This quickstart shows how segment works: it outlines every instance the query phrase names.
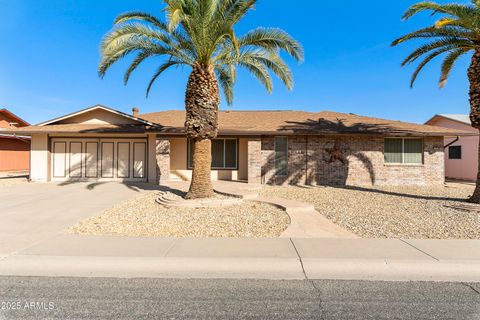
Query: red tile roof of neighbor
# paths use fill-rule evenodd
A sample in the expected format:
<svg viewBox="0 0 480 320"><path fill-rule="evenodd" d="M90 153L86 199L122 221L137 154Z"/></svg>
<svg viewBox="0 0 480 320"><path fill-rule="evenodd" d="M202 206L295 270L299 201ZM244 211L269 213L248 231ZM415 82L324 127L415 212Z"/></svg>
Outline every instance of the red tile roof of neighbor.
<svg viewBox="0 0 480 320"><path fill-rule="evenodd" d="M7 109L6 108L2 108L1 110L0 108L0 113L4 114L7 117L15 121L12 122L17 122L18 125L17 126L21 127L28 126L29 124L29 123L13 113Z"/></svg>
<svg viewBox="0 0 480 320"><path fill-rule="evenodd" d="M325 111L316 113L300 111L220 111L219 116L219 134L237 134L241 135L268 134L283 134L287 135L302 134L366 134L399 135L444 136L471 135L470 132L425 125L382 119L329 111ZM148 121L160 124L164 133L184 133L184 127L185 111L177 110L142 114L139 117Z"/></svg>

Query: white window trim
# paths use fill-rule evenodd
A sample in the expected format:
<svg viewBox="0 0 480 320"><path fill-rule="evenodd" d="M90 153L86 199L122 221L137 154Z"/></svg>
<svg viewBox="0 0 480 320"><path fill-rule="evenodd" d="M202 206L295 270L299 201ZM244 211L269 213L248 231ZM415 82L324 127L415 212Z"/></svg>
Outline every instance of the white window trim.
<svg viewBox="0 0 480 320"><path fill-rule="evenodd" d="M275 136L274 139L274 162L275 176L280 177L287 177L289 173L289 168L288 164L289 156L289 141L288 136ZM286 174L282 175L277 174L276 163L276 138L285 138L286 140Z"/></svg>
<svg viewBox="0 0 480 320"><path fill-rule="evenodd" d="M383 152L384 156L384 165L395 165L414 166L423 166L425 161L425 156L424 151L425 147L424 138L422 137L385 137L384 140L384 148ZM422 158L421 163L405 163L405 140L421 140L422 144ZM386 162L385 157L385 140L389 140L387 139L397 139L395 140L401 139L402 141L402 162Z"/></svg>

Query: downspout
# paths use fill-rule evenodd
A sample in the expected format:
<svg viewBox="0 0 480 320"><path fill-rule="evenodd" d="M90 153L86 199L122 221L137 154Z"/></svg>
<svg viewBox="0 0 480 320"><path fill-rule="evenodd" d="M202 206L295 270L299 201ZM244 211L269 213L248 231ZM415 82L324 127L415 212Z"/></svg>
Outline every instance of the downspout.
<svg viewBox="0 0 480 320"><path fill-rule="evenodd" d="M448 148L450 146L458 141L459 141L459 136L457 136L456 139L455 139L451 142L444 146L444 149Z"/></svg>

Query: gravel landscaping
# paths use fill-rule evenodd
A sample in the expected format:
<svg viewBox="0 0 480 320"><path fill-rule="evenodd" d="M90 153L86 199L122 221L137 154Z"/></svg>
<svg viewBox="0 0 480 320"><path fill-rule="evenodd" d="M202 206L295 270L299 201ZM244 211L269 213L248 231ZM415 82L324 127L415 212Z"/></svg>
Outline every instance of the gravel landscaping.
<svg viewBox="0 0 480 320"><path fill-rule="evenodd" d="M171 208L167 209L154 201L158 196L158 191L149 191L108 209L98 216L92 217L69 229L69 233L96 235L150 236L159 237L277 237L286 229L290 222L289 218L285 211L270 205L250 202L243 202L238 205L214 208Z"/></svg>
<svg viewBox="0 0 480 320"><path fill-rule="evenodd" d="M473 193L474 186L470 184L449 183L446 187L363 187L359 188L351 187L335 187L267 186L262 191L262 196L275 196L312 203L318 211L337 224L349 230L362 237L369 238L463 239L480 239L480 212L455 209L448 206L472 206L464 200ZM480 205L473 205L475 209L480 210Z"/></svg>

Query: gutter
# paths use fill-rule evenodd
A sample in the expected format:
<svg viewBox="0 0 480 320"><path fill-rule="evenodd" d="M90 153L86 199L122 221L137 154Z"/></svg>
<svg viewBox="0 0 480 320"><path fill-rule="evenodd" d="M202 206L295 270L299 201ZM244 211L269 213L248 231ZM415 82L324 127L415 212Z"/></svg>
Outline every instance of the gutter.
<svg viewBox="0 0 480 320"><path fill-rule="evenodd" d="M459 141L459 136L457 136L456 139L455 139L451 142L444 146L444 149L448 148L450 146Z"/></svg>
<svg viewBox="0 0 480 320"><path fill-rule="evenodd" d="M18 136L14 133L12 134L0 134L0 138L2 137L9 138L13 138L17 140L21 141L25 143L30 144L30 137L24 136Z"/></svg>

